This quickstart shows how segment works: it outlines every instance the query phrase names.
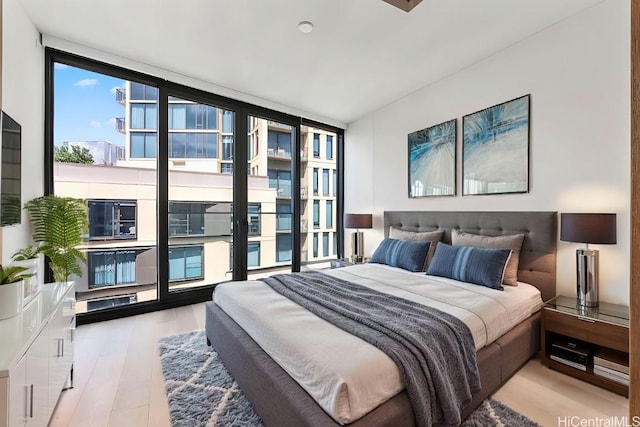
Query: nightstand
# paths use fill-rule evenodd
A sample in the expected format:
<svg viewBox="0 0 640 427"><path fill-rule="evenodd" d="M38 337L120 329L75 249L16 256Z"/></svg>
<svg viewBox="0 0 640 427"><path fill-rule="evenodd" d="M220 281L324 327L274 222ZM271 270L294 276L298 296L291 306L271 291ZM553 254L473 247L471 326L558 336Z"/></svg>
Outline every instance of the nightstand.
<svg viewBox="0 0 640 427"><path fill-rule="evenodd" d="M613 350L628 358L629 350L629 307L601 302L596 308L578 306L576 298L559 296L545 303L542 313L541 332L541 359L543 364L548 367L623 395L628 397L628 386L600 375L594 374L593 354ZM586 370L563 363L552 359L552 352L560 346L568 342L570 347L576 345L581 348L590 350L586 365Z"/></svg>

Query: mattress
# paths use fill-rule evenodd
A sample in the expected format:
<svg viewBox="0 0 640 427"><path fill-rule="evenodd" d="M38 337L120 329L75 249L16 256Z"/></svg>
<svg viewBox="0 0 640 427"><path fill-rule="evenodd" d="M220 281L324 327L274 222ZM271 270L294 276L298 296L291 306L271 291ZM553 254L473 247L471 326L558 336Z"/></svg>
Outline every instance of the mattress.
<svg viewBox="0 0 640 427"><path fill-rule="evenodd" d="M237 322L258 345L314 398L321 407L341 425L353 422L401 391L404 386L399 370L392 360L377 348L323 320L272 290L268 285L260 281L227 282L216 287L214 300L218 306ZM540 292L532 286L522 283L515 287L508 287L502 292L480 286L403 270L378 264L361 264L323 272L377 290L431 306L454 315L469 326L477 350L489 344L542 307Z"/></svg>

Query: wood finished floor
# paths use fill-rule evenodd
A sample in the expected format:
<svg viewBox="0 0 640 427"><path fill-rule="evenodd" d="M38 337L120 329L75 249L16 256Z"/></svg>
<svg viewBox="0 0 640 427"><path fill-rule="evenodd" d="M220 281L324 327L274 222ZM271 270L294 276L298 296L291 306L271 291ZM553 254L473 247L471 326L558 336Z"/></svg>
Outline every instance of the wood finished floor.
<svg viewBox="0 0 640 427"><path fill-rule="evenodd" d="M157 342L160 337L204 328L204 303L105 322L81 326L77 329L75 347L75 379L74 388L63 392L50 424L51 427L64 426L82 427L99 426L135 427L150 426L157 427L170 426L168 408L159 358L157 352ZM606 418L627 416L628 400L623 397L543 367L538 360L533 359L493 396L499 400L544 426L558 426L558 417Z"/></svg>

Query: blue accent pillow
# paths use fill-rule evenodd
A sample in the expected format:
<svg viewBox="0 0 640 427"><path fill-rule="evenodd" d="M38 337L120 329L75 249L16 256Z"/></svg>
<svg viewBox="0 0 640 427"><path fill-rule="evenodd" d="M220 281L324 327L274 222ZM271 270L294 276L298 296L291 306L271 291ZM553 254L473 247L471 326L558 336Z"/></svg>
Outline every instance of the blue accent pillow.
<svg viewBox="0 0 640 427"><path fill-rule="evenodd" d="M398 240L389 238L385 238L378 247L369 261L369 263L378 263L401 268L414 272L424 271L423 269L431 242L429 241L418 241Z"/></svg>
<svg viewBox="0 0 640 427"><path fill-rule="evenodd" d="M495 249L464 246L452 246L439 242L426 274L448 278L480 285L503 291L502 280L505 268L511 253L511 249Z"/></svg>

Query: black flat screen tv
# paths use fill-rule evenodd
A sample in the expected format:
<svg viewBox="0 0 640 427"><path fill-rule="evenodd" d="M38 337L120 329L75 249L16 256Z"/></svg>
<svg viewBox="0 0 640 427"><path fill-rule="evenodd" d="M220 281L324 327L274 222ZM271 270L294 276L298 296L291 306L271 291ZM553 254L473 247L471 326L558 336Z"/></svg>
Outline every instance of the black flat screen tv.
<svg viewBox="0 0 640 427"><path fill-rule="evenodd" d="M3 111L0 116L1 138L1 153L0 172L1 176L0 183L0 226L19 224L21 220L21 126L7 114Z"/></svg>

